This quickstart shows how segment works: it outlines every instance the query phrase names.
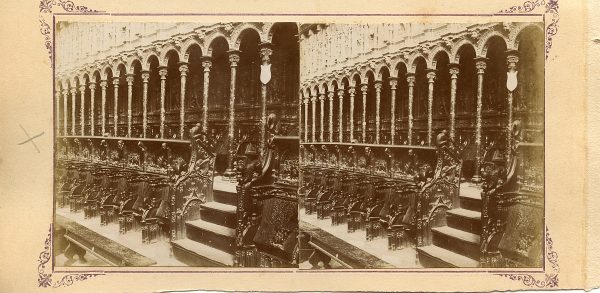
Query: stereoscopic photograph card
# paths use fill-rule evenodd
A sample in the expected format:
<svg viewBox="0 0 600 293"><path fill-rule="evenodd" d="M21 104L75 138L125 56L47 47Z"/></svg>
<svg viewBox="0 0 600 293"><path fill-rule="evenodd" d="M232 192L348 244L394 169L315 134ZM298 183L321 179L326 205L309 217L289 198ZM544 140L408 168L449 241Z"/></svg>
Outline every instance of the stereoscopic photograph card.
<svg viewBox="0 0 600 293"><path fill-rule="evenodd" d="M6 55L2 76L1 201L3 264L0 269L2 291L151 292L170 290L385 291L462 291L583 289L594 287L592 202L588 198L594 178L587 171L588 96L588 54L587 2L552 0L437 3L429 0L416 3L347 1L249 2L39 0L3 3L2 48Z"/></svg>

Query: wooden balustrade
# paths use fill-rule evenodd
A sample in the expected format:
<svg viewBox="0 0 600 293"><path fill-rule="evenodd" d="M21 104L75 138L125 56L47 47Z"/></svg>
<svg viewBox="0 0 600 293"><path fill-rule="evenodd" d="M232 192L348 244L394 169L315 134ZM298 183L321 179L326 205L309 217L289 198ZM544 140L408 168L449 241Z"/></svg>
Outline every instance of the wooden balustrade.
<svg viewBox="0 0 600 293"><path fill-rule="evenodd" d="M543 263L544 235L544 154L543 137L537 136L537 141L532 137L527 137L527 142L523 142L524 136L530 135L523 132L521 123L518 119L512 123L511 144L508 163L501 154L503 149L491 147L483 156L482 215L481 256L480 262L482 267L541 267Z"/></svg>

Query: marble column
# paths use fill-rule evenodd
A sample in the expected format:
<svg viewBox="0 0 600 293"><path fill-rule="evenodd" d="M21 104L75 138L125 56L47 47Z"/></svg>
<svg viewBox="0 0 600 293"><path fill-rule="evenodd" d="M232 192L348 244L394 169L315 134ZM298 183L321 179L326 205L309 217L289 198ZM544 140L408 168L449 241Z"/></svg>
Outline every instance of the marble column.
<svg viewBox="0 0 600 293"><path fill-rule="evenodd" d="M481 148L482 122L482 105L483 89L484 75L486 67L487 58L480 57L475 59L476 63L477 77L477 102L476 125L475 142L476 148L475 169L475 173L473 179L474 182L481 182L480 172Z"/></svg>
<svg viewBox="0 0 600 293"><path fill-rule="evenodd" d="M119 81L119 77L114 77L113 80L114 97L113 102L113 107L114 111L113 112L113 124L114 122L113 129L113 136L117 137L118 135L118 99Z"/></svg>
<svg viewBox="0 0 600 293"><path fill-rule="evenodd" d="M376 93L376 134L375 139L377 144L381 143L380 142L380 128L381 128L380 124L381 120L380 115L381 97L382 83L381 81L376 81L374 85Z"/></svg>
<svg viewBox="0 0 600 293"><path fill-rule="evenodd" d="M412 141L413 121L413 98L414 94L415 78L415 74L413 73L408 73L407 75L408 91L408 144L412 146Z"/></svg>
<svg viewBox="0 0 600 293"><path fill-rule="evenodd" d="M435 77L436 77L435 70L431 69L427 74L428 82L428 135L427 137L428 145L431 146L433 121L432 122L433 113L432 108L433 110L433 102L434 96L433 96Z"/></svg>
<svg viewBox="0 0 600 293"><path fill-rule="evenodd" d="M127 137L131 137L132 127L132 97L133 91L132 93L133 87L134 75L132 74L128 74L126 78L128 92L127 103L128 107L127 112L127 123L128 127L127 128Z"/></svg>
<svg viewBox="0 0 600 293"><path fill-rule="evenodd" d="M453 140L455 136L455 117L456 109L455 107L456 103L457 81L458 76L459 72L459 63L450 63L449 66L449 70L451 82L450 93L450 136Z"/></svg>
<svg viewBox="0 0 600 293"><path fill-rule="evenodd" d="M308 142L309 132L308 122L309 104L309 100L308 98L304 98L303 102L304 104L304 127L305 135L304 142Z"/></svg>
<svg viewBox="0 0 600 293"><path fill-rule="evenodd" d="M324 94L320 94L318 98L320 106L320 118L319 116L320 122L319 137L319 141L322 142L324 141L324 114L325 116L324 110L325 100L325 96Z"/></svg>
<svg viewBox="0 0 600 293"><path fill-rule="evenodd" d="M342 88L338 89L338 93L337 93L339 101L339 109L338 124L339 122L338 129L339 129L338 138L339 142L343 142L343 105L344 93L344 89Z"/></svg>
<svg viewBox="0 0 600 293"><path fill-rule="evenodd" d="M230 140L230 143L233 143L234 134L235 118L235 106L236 72L237 66L240 60L240 51L234 50L230 50L232 51L228 51L230 66L231 77L230 82L230 90L229 113L229 122L228 127L229 129L228 136Z"/></svg>
<svg viewBox="0 0 600 293"><path fill-rule="evenodd" d="M260 122L261 136L261 140L260 147L261 153L265 151L266 139L266 131L267 109L267 85L270 80L265 83L261 82L261 98L260 102L261 110ZM261 64L264 66L271 64L270 57L272 54L272 48L270 43L261 43L260 48Z"/></svg>
<svg viewBox="0 0 600 293"><path fill-rule="evenodd" d="M106 132L106 97L108 81L106 80L101 80L100 84L101 90L101 104L102 102L101 108L102 106L101 113L101 117L102 121L101 126L101 132L102 130L101 136L103 136Z"/></svg>
<svg viewBox="0 0 600 293"><path fill-rule="evenodd" d="M391 126L390 124L391 135L390 139L392 144L396 143L395 142L395 131L396 133L395 126L396 120L395 115L396 109L395 111L396 105L396 91L398 80L395 78L390 78L389 82L390 86L390 92L391 110L390 108L391 114L391 120L390 118Z"/></svg>
<svg viewBox="0 0 600 293"><path fill-rule="evenodd" d="M204 133L208 133L208 106L209 88L209 84L210 72L212 64L211 57L203 56L201 60L202 60L203 74L204 74L203 79L203 92L202 115L203 120L202 125L202 129Z"/></svg>
<svg viewBox="0 0 600 293"><path fill-rule="evenodd" d="M368 84L363 84L361 85L362 103L362 143L366 143L367 122L366 112L367 98Z"/></svg>
<svg viewBox="0 0 600 293"><path fill-rule="evenodd" d="M316 141L315 136L316 138L316 104L317 98L316 96L312 96L311 99L312 121L311 119L312 124L311 141L311 142L315 142Z"/></svg>
<svg viewBox="0 0 600 293"><path fill-rule="evenodd" d="M349 123L349 127L350 135L349 140L352 144L354 141L354 102L356 91L355 87L350 87L348 91L349 91L350 101L350 107L349 114L350 118Z"/></svg>
<svg viewBox="0 0 600 293"><path fill-rule="evenodd" d="M164 138L165 122L166 117L165 104L166 79L167 75L167 69L165 66L161 66L159 69L160 83L160 138Z"/></svg>
<svg viewBox="0 0 600 293"><path fill-rule="evenodd" d="M58 137L60 134L61 127L60 122L60 105L61 95L60 91L56 90L55 91L55 96L56 110L55 110L56 134Z"/></svg>
<svg viewBox="0 0 600 293"><path fill-rule="evenodd" d="M95 135L95 96L96 82L92 80L89 84L90 92L90 117L89 115L90 123L90 135L93 136Z"/></svg>
<svg viewBox="0 0 600 293"><path fill-rule="evenodd" d="M141 74L143 85L142 99L143 101L142 109L143 113L142 121L143 127L143 132L142 137L146 139L147 129L147 113L148 91L148 84L150 76L150 75L149 71L144 70Z"/></svg>
<svg viewBox="0 0 600 293"><path fill-rule="evenodd" d="M71 135L76 135L76 130L75 132L76 126L75 128L76 124L76 94L77 90L74 86L70 89L72 106L71 109L71 120L72 118L71 125Z"/></svg>
<svg viewBox="0 0 600 293"><path fill-rule="evenodd" d="M184 138L185 130L185 106L186 82L188 70L188 64L184 62L180 62L179 64L180 78L180 131L179 138L182 139Z"/></svg>
<svg viewBox="0 0 600 293"><path fill-rule="evenodd" d="M79 88L80 98L80 127L81 127L80 131L80 135L84 136L85 134L85 94L86 86L82 84Z"/></svg>
<svg viewBox="0 0 600 293"><path fill-rule="evenodd" d="M68 105L67 107L68 101L68 96L69 92L68 89L63 89L62 93L63 95L63 129L64 133L63 134L64 136L68 136L68 125L67 121L68 115Z"/></svg>
<svg viewBox="0 0 600 293"><path fill-rule="evenodd" d="M512 149L512 136L511 125L513 121L513 99L514 91L518 85L518 81L516 77L517 73L517 66L519 59L518 51L514 50L507 51L507 67L508 71L507 76L514 75L514 84L507 81L507 88L508 92L507 97L508 107L507 111L508 115L507 132L507 154L510 154L510 150Z"/></svg>
<svg viewBox="0 0 600 293"><path fill-rule="evenodd" d="M333 134L334 130L333 121L333 109L335 92L333 91L329 91L331 92L328 92L329 107L329 111L328 115L329 119L329 142L333 142Z"/></svg>

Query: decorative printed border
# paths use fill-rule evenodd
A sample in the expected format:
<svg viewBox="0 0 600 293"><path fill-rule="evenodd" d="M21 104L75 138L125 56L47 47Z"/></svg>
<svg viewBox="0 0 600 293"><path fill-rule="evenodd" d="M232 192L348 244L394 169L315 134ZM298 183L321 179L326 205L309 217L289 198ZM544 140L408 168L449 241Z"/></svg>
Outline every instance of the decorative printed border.
<svg viewBox="0 0 600 293"><path fill-rule="evenodd" d="M100 275L105 275L105 273L97 273L93 272L80 274L67 274L57 279L53 279L57 275L53 275L52 267L48 268L46 266L52 258L52 246L53 228L51 223L48 234L44 244L44 250L40 253L38 261L38 287L46 287L55 288L72 285L77 281L82 281ZM52 64L54 52L53 35L53 29L48 23L49 19L53 14L53 7L60 6L65 12L74 13L99 13L104 11L93 10L85 6L75 5L71 0L40 0L39 8L40 10L39 20L40 24L40 32L44 39L44 45L47 50L49 58ZM540 276L536 276L529 274L495 274L509 279L522 282L524 285L535 288L550 288L557 287L559 283L559 279L558 274L560 270L558 262L558 254L553 249L553 241L550 236L548 228L546 226L546 263L550 265L550 272L547 272ZM500 10L497 14L529 13L539 7L545 7L544 13L551 14L551 20L546 24L545 35L545 58L548 59L553 43L553 37L558 33L559 25L559 9L558 0L531 0L504 10Z"/></svg>
<svg viewBox="0 0 600 293"><path fill-rule="evenodd" d="M54 6L60 6L65 12L78 13L97 13L102 11L93 10L85 6L75 5L73 1L67 0L40 0L39 8L40 10L39 20L40 24L40 32L44 38L44 43L46 48L48 52L49 58L52 65L53 55L53 41L52 34L53 34L51 26L48 24L47 17L52 16Z"/></svg>
<svg viewBox="0 0 600 293"><path fill-rule="evenodd" d="M553 241L550 236L548 228L546 226L546 243L546 262L551 266L551 270L543 275L537 277L530 274L497 274L497 275L508 278L512 280L519 281L525 285L530 287L545 288L550 288L557 287L559 283L559 279L558 274L560 272L560 268L558 262L558 254L553 249Z"/></svg>
<svg viewBox="0 0 600 293"><path fill-rule="evenodd" d="M47 287L56 288L64 286L68 286L72 285L75 281L81 281L100 275L104 275L104 273L95 273L73 274L67 274L59 278L53 280L54 274L53 276L52 268L45 268L52 258L53 230L52 223L49 229L48 235L44 243L44 250L40 254L38 260L38 287L42 287L47 288Z"/></svg>
<svg viewBox="0 0 600 293"><path fill-rule="evenodd" d="M550 50L553 44L553 37L558 33L559 25L558 26L559 18L559 9L558 0L548 0L546 3L546 0L534 0L530 1L526 1L521 5L513 6L507 9L501 10L497 14L508 14L525 13L529 13L539 7L545 7L544 13L551 14L551 18L550 22L546 25L545 34L545 58L548 59Z"/></svg>

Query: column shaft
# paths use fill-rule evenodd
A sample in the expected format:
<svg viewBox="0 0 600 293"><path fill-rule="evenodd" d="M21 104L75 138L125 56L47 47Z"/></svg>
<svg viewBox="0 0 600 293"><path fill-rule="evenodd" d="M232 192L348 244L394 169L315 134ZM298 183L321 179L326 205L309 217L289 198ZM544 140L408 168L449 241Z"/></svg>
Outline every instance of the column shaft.
<svg viewBox="0 0 600 293"><path fill-rule="evenodd" d="M114 109L113 114L113 124L114 122L113 129L113 135L115 136L119 136L118 131L118 102L119 82L119 78L115 77L113 80L114 97L113 102Z"/></svg>
<svg viewBox="0 0 600 293"><path fill-rule="evenodd" d="M366 113L366 105L368 85L367 84L363 84L362 86L361 84L362 104L362 143L366 143L367 120Z"/></svg>
<svg viewBox="0 0 600 293"><path fill-rule="evenodd" d="M481 146L482 124L482 102L483 90L484 74L486 67L486 58L476 58L477 80L478 80L477 87L477 102L476 125L476 132L475 141L476 147L475 170L475 174L473 178L475 182L480 182L480 169L479 171L481 156Z"/></svg>
<svg viewBox="0 0 600 293"><path fill-rule="evenodd" d="M396 120L395 115L396 109L395 111L396 105L396 91L397 83L398 81L394 78L390 80L390 88L391 114L391 120L390 118L391 125L390 126L391 134L390 136L391 144L395 144L395 124Z"/></svg>
<svg viewBox="0 0 600 293"><path fill-rule="evenodd" d="M179 68L180 74L180 131L179 138L182 139L184 138L185 126L185 105L186 81L188 70L188 65L185 63L181 63Z"/></svg>
<svg viewBox="0 0 600 293"><path fill-rule="evenodd" d="M102 103L101 108L102 106L101 113L102 121L101 126L102 134L101 132L102 137L106 131L106 100L107 86L108 84L106 80L102 80L100 83L101 89L101 101Z"/></svg>
<svg viewBox="0 0 600 293"><path fill-rule="evenodd" d="M209 83L210 71L212 64L210 57L204 57L202 64L204 70L203 83L203 92L202 115L203 120L202 125L203 132L206 133L208 132L208 105L209 87Z"/></svg>
<svg viewBox="0 0 600 293"><path fill-rule="evenodd" d="M132 133L132 94L133 94L132 90L134 77L133 74L129 74L126 79L128 90L127 105L128 103L127 116L127 126L128 124L127 131L127 137L131 137Z"/></svg>
<svg viewBox="0 0 600 293"><path fill-rule="evenodd" d="M344 89L339 89L338 92L339 106L338 113L339 111L338 122L339 122L338 129L339 129L338 138L339 142L343 142L343 105L344 93Z"/></svg>
<svg viewBox="0 0 600 293"><path fill-rule="evenodd" d="M142 76L143 87L142 98L142 110L143 114L142 121L142 132L143 132L141 137L146 138L147 132L147 112L148 90L148 83L150 75L148 71L143 71L141 76Z"/></svg>
<svg viewBox="0 0 600 293"><path fill-rule="evenodd" d="M413 121L413 97L414 93L415 77L414 73L409 73L411 74L407 74L408 90L408 144L412 146L412 141Z"/></svg>
<svg viewBox="0 0 600 293"><path fill-rule="evenodd" d="M90 135L93 136L95 135L95 95L96 83L94 82L90 82L89 86L90 90Z"/></svg>
<svg viewBox="0 0 600 293"><path fill-rule="evenodd" d="M383 82L379 81L375 83L376 99L376 134L375 139L377 144L381 143L380 142L380 116L381 96L382 83Z"/></svg>
<svg viewBox="0 0 600 293"><path fill-rule="evenodd" d="M87 86L83 85L79 87L80 99L80 127L81 127L80 131L80 135L84 136L85 134L85 91L86 87Z"/></svg>
<svg viewBox="0 0 600 293"><path fill-rule="evenodd" d="M451 80L450 97L451 101L450 106L450 136L453 140L455 136L455 114L456 110L455 107L456 103L457 81L459 70L458 64L454 63L450 65L450 76Z"/></svg>
<svg viewBox="0 0 600 293"><path fill-rule="evenodd" d="M433 113L432 112L433 105L433 101L434 97L433 96L435 77L435 71L431 71L427 73L428 83L428 135L427 137L428 145L431 146L432 134L432 129L433 123L432 119Z"/></svg>
<svg viewBox="0 0 600 293"><path fill-rule="evenodd" d="M165 101L166 81L167 71L166 67L163 67L159 69L160 81L160 138L164 138L166 113L165 108Z"/></svg>

